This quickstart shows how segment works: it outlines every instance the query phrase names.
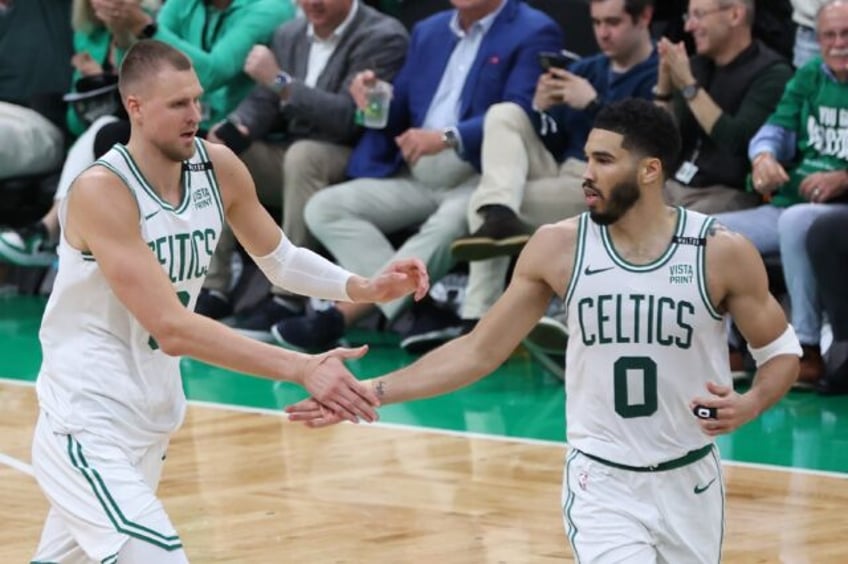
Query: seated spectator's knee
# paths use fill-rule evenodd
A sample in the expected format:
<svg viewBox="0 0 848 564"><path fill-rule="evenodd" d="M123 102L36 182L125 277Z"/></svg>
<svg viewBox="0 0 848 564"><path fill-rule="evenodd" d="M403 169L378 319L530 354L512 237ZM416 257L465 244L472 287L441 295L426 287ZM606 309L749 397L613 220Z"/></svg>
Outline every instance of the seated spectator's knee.
<svg viewBox="0 0 848 564"><path fill-rule="evenodd" d="M301 177L311 175L321 168L321 158L320 143L309 140L299 140L290 145L285 153L283 165L283 169L288 177L295 176Z"/></svg>
<svg viewBox="0 0 848 564"><path fill-rule="evenodd" d="M844 216L837 214L823 217L814 222L807 234L806 241L806 247L807 251L811 257L829 257L832 255L833 243L833 234L840 231L844 222Z"/></svg>
<svg viewBox="0 0 848 564"><path fill-rule="evenodd" d="M493 129L502 129L519 130L529 128L531 124L525 110L517 104L512 102L503 102L492 105L486 112L484 124L484 130L487 132Z"/></svg>
<svg viewBox="0 0 848 564"><path fill-rule="evenodd" d="M303 216L304 221L309 230L319 239L327 226L346 216L350 216L351 212L347 211L340 198L336 187L330 187L326 189L318 192L309 198L304 209Z"/></svg>
<svg viewBox="0 0 848 564"><path fill-rule="evenodd" d="M803 252L807 235L816 218L819 217L822 208L814 204L797 204L786 209L780 216L778 220L778 231L781 242L781 247L786 250L793 249Z"/></svg>
<svg viewBox="0 0 848 564"><path fill-rule="evenodd" d="M786 208L778 219L778 229L779 233L784 234L796 229L798 225L809 212L804 204L800 204Z"/></svg>
<svg viewBox="0 0 848 564"><path fill-rule="evenodd" d="M418 232L425 233L438 234L438 236L449 243L458 238L468 234L468 227L464 211L467 206L464 199L444 203L435 213L430 216L420 228Z"/></svg>

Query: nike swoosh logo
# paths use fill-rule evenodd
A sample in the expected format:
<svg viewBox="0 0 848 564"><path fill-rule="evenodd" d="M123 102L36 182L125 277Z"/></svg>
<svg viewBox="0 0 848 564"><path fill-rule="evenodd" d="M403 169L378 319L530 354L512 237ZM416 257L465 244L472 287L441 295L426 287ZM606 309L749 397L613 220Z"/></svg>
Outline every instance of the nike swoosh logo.
<svg viewBox="0 0 848 564"><path fill-rule="evenodd" d="M145 216L144 217L144 221L148 220L158 214L161 210L157 210L153 212Z"/></svg>
<svg viewBox="0 0 848 564"><path fill-rule="evenodd" d="M598 269L592 269L591 267L587 266L584 270L584 274L588 276L600 273L614 269L616 267L610 267Z"/></svg>
<svg viewBox="0 0 848 564"><path fill-rule="evenodd" d="M715 482L716 478L713 478L712 480L702 487L697 485L695 485L694 489L694 493L697 495L701 494L709 488Z"/></svg>

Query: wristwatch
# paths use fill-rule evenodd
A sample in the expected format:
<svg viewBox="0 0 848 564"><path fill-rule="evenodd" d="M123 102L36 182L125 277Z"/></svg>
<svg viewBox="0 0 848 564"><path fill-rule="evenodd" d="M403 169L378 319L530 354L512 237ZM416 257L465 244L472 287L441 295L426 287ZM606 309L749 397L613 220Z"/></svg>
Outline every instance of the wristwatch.
<svg viewBox="0 0 848 564"><path fill-rule="evenodd" d="M272 82L268 87L279 96L288 85L292 82L292 78L289 74L284 71L280 71L275 77Z"/></svg>
<svg viewBox="0 0 848 564"><path fill-rule="evenodd" d="M456 131L452 128L445 128L442 133L442 141L444 145L448 148L455 150L459 147L459 140Z"/></svg>
<svg viewBox="0 0 848 564"><path fill-rule="evenodd" d="M158 30L158 26L155 20L153 20L142 28L142 29L136 38L141 39L149 39L153 37Z"/></svg>
<svg viewBox="0 0 848 564"><path fill-rule="evenodd" d="M670 92L660 92L655 84L652 90L653 99L657 101L664 102L668 102L672 100L673 96Z"/></svg>
<svg viewBox="0 0 848 564"><path fill-rule="evenodd" d="M594 99L590 101L584 109L584 111L591 113L597 113L601 109L602 105L596 96Z"/></svg>
<svg viewBox="0 0 848 564"><path fill-rule="evenodd" d="M696 82L694 82L683 87L680 91L682 96L688 101L694 99L697 95L700 89L700 85Z"/></svg>

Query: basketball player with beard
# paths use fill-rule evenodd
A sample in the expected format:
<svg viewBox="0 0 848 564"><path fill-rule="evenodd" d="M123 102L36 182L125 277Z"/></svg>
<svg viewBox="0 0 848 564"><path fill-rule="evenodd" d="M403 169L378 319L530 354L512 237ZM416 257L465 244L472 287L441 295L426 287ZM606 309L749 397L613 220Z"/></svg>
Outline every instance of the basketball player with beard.
<svg viewBox="0 0 848 564"><path fill-rule="evenodd" d="M187 406L180 374L180 356L189 356L223 367L277 381L289 381L301 384L343 419L373 421L378 400L370 387L361 385L341 363L345 359L363 356L366 348L333 350L320 355L302 354L251 340L193 310L225 219L260 268L273 283L298 293L352 301L390 301L413 291L420 299L428 290L426 269L420 260L397 261L371 280L356 276L308 250L292 245L260 204L247 169L228 148L197 139L202 89L188 57L163 42L150 40L137 42L126 54L119 77L119 89L131 122L131 138L126 146L118 144L76 179L60 210L63 237L59 247L60 266L40 330L43 359L36 386L40 410L32 447L33 474L51 504L34 562L90 562L142 564L175 564L188 562L180 540L156 493L170 435L181 425Z"/></svg>
<svg viewBox="0 0 848 564"><path fill-rule="evenodd" d="M661 188L670 171L674 171L681 141L668 114L647 101L631 99L607 106L598 116L585 146L584 192L589 213L538 229L522 252L507 291L470 334L441 346L407 367L369 381L384 404L442 394L470 384L492 372L506 359L543 314L553 293L564 300L570 337L566 352L565 386L568 451L564 476L562 510L568 537L578 562L667 562L712 563L719 561L724 527L724 482L714 437L735 430L758 416L785 394L797 377L800 346L778 303L769 295L762 259L748 241L715 225L712 217L664 205ZM742 395L732 389L723 315L731 314L750 345L759 368L751 389ZM292 418L318 428L341 420L311 398L287 408Z"/></svg>

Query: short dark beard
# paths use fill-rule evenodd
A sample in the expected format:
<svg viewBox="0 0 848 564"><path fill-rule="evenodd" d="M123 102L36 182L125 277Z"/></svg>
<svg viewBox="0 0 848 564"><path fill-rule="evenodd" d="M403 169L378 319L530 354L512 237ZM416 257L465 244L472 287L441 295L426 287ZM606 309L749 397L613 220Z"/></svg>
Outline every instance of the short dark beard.
<svg viewBox="0 0 848 564"><path fill-rule="evenodd" d="M612 224L619 220L641 197L641 192L639 187L635 180L627 180L614 185L607 200L607 205L604 212L590 211L590 218L597 224L607 226Z"/></svg>

